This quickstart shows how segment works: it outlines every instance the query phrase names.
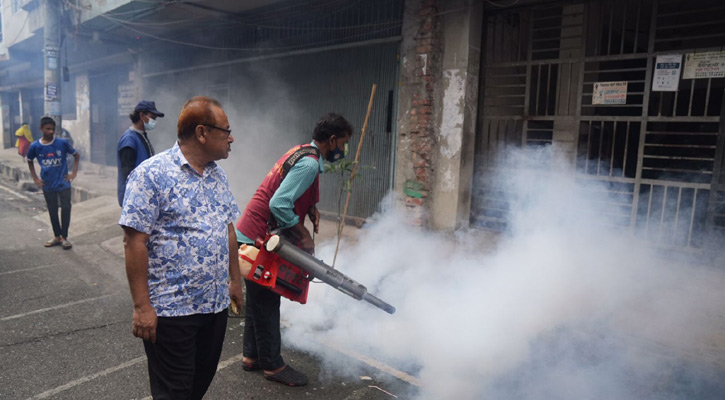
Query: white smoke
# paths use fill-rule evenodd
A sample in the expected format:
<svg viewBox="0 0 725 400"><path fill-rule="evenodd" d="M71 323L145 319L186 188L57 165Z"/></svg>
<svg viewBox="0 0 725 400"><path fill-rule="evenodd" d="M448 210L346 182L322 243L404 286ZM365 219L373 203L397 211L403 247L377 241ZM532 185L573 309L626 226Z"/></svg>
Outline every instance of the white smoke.
<svg viewBox="0 0 725 400"><path fill-rule="evenodd" d="M219 162L228 176L232 190L241 212L270 168L285 151L295 145L311 140L313 127L300 124L299 107L288 87L279 77L278 64L272 61L265 63L242 64L227 70L204 69L193 73L201 76L190 75L185 85L178 86L175 80L152 82L156 86L143 96L148 100L155 100L158 109L166 113L165 117L157 120L157 128L148 134L158 153L173 146L177 139L177 128L178 116L185 101L194 96L202 95L214 98L221 102L228 119L234 140L229 158ZM237 90L208 85L214 79L208 77L216 74L229 75L230 82L229 87Z"/></svg>
<svg viewBox="0 0 725 400"><path fill-rule="evenodd" d="M320 354L326 374L339 373L354 376L360 372L348 360L329 351L322 343L348 349L381 361L416 377L421 386L414 396L423 399L672 399L707 393L704 383L723 375L722 354L713 357L708 341L724 329L721 306L725 297L722 275L703 267L671 262L625 229L613 227L600 205L607 198L602 187L577 185L574 176L557 167L558 160L538 166L547 158L538 153L516 154L529 162L532 168L513 170L494 178L506 183L511 205L511 230L494 245L474 242L475 232L458 232L455 238L439 233L424 232L406 225L404 216L394 210L385 210L359 235L356 245L342 244L337 264L341 271L366 286L370 292L398 308L392 317L364 302L357 302L322 283L312 285L307 306L283 301L282 318L290 322L283 343ZM318 245L317 256L331 261L335 243ZM684 391L671 380L691 379L690 392ZM680 365L700 365L702 370L677 371Z"/></svg>

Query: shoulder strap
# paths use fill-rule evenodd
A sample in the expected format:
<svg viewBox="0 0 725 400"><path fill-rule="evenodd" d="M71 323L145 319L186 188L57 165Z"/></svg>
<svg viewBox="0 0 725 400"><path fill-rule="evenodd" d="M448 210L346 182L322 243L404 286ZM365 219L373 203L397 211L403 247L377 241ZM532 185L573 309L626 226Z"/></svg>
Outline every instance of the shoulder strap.
<svg viewBox="0 0 725 400"><path fill-rule="evenodd" d="M290 169L304 157L311 155L316 156L319 160L320 154L319 149L313 146L303 146L298 149L289 156L285 161L282 166L282 181L286 176Z"/></svg>
<svg viewBox="0 0 725 400"><path fill-rule="evenodd" d="M281 174L281 178L280 182L282 182L288 173L294 166L298 162L303 158L310 155L314 155L319 159L321 155L320 154L319 149L313 146L302 146L293 152L284 162L282 166ZM277 228L277 222L272 213L270 212L268 223L268 233Z"/></svg>

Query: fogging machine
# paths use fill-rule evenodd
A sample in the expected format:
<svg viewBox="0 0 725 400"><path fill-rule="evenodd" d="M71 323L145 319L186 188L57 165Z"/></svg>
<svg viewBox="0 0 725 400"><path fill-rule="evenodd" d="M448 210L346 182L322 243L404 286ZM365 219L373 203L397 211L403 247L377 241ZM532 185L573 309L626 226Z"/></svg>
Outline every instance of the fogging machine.
<svg viewBox="0 0 725 400"><path fill-rule="evenodd" d="M358 300L364 300L390 314L395 313L395 307L368 293L366 287L304 251L278 235L268 235L264 241L257 241L257 247L243 244L239 249L240 269L244 278L263 286L290 300L305 304L307 300L309 283L312 279L316 278L338 290Z"/></svg>

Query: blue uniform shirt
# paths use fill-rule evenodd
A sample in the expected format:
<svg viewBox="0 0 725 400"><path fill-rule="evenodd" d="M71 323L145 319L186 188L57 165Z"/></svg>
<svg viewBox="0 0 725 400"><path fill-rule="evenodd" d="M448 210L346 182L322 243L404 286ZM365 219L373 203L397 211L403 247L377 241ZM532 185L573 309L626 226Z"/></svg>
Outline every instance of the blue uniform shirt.
<svg viewBox="0 0 725 400"><path fill-rule="evenodd" d="M206 165L202 175L195 171L185 158L179 147L176 143L172 148L144 161L129 175L119 224L150 235L148 243L148 281L150 301L158 316L169 317L214 313L224 310L230 303L227 283L229 264L228 226L238 218L240 213L229 187L227 176L219 165L213 162Z"/></svg>
<svg viewBox="0 0 725 400"><path fill-rule="evenodd" d="M68 173L66 154L75 154L76 151L67 140L55 137L50 143L46 144L41 143L40 139L32 143L27 154L27 158L31 161L37 158L41 168L40 177L44 182L43 191L60 191L71 187L70 183L65 178Z"/></svg>
<svg viewBox="0 0 725 400"><path fill-rule="evenodd" d="M144 161L152 156L153 150L150 143L144 135L144 133L138 131L133 127L128 128L120 138L117 147L117 165L118 169L117 190L119 205L123 205L123 198L126 188L126 177L122 176L120 155L120 151L126 147L132 148L136 153L135 168Z"/></svg>

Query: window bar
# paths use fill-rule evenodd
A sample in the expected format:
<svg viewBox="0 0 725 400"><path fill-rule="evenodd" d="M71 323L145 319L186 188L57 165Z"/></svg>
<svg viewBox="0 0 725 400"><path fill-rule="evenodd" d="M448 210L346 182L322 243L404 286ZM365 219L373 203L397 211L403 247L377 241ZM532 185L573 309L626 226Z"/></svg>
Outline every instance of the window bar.
<svg viewBox="0 0 725 400"><path fill-rule="evenodd" d="M569 71L567 84L566 107L567 115L570 115L569 111L571 106L570 102L572 93L571 90L572 79L574 67L574 63L572 62L573 63L569 63Z"/></svg>
<svg viewBox="0 0 725 400"><path fill-rule="evenodd" d="M501 120L495 120L495 126L496 124L495 132L493 136L495 138L494 141L494 151L495 157L494 168L496 167L500 167L499 155L502 154L501 151L500 146L501 142L500 131L500 126Z"/></svg>
<svg viewBox="0 0 725 400"><path fill-rule="evenodd" d="M609 177L613 176L614 158L615 147L616 137L616 132L617 121L614 121L614 124L612 134L612 142L610 160L610 166Z"/></svg>
<svg viewBox="0 0 725 400"><path fill-rule="evenodd" d="M675 91L674 98L673 109L672 116L677 116L677 103L679 92L679 87L677 91ZM694 82L694 79L693 80Z"/></svg>
<svg viewBox="0 0 725 400"><path fill-rule="evenodd" d="M596 175L599 176L600 174L602 155L603 144L603 140L606 124L606 122L602 122L602 124L599 137L599 146L597 164L597 171Z"/></svg>
<svg viewBox="0 0 725 400"><path fill-rule="evenodd" d="M551 74L552 64L547 65L547 82L546 89L545 106L544 115L548 116L549 114L549 103L551 99L550 97L551 85L550 87L551 81Z"/></svg>
<svg viewBox="0 0 725 400"><path fill-rule="evenodd" d="M539 108L538 110L540 94L541 78L541 70L543 66L544 65L540 65L538 66L537 67L537 84L536 95L535 104L534 115L539 115Z"/></svg>
<svg viewBox="0 0 725 400"><path fill-rule="evenodd" d="M519 22L518 36L517 51L514 61L521 61L521 50L523 34L523 29L524 25L521 20L521 14L516 14L516 16Z"/></svg>
<svg viewBox="0 0 725 400"><path fill-rule="evenodd" d="M689 101L688 112L687 116L692 116L692 107L693 99L695 95L694 88L696 79L692 79L691 86L690 96Z"/></svg>
<svg viewBox="0 0 725 400"><path fill-rule="evenodd" d="M607 55L611 55L611 46L613 27L613 22L614 8L613 5L610 9L609 31L608 35L607 54Z"/></svg>
<svg viewBox="0 0 725 400"><path fill-rule="evenodd" d="M664 92L659 92L660 102L659 100L658 111L658 115L656 116L661 117L662 115L662 110L664 98L663 97Z"/></svg>
<svg viewBox="0 0 725 400"><path fill-rule="evenodd" d="M640 33L639 29L640 25L641 13L642 4L642 0L640 0L637 4L637 13L635 29L635 36L634 41L633 54L637 53L637 48L638 40Z"/></svg>
<svg viewBox="0 0 725 400"><path fill-rule="evenodd" d="M592 124L593 121L589 120L589 126L587 138L587 151L585 159L585 164L584 173L588 175L588 164L590 156L591 144Z"/></svg>
<svg viewBox="0 0 725 400"><path fill-rule="evenodd" d="M604 1L602 0L600 2L600 11L598 15L600 19L599 27L600 28L596 30L597 34L597 38L595 44L595 51L594 56L600 55L600 48L599 48L601 41L604 28L604 26L601 22L601 17L603 16L604 12Z"/></svg>
<svg viewBox="0 0 725 400"><path fill-rule="evenodd" d="M695 189L693 200L693 205L691 210L690 223L690 227L688 235L687 244L688 248L691 244L692 236L694 226L695 212L696 207L697 203L697 195L699 191L698 189Z"/></svg>
<svg viewBox="0 0 725 400"><path fill-rule="evenodd" d="M654 189L654 185L649 185L650 190L649 193L649 197L647 209L647 214L645 232L645 237L649 236L649 224L651 216L651 209L653 193Z"/></svg>
<svg viewBox="0 0 725 400"><path fill-rule="evenodd" d="M493 22L491 25L491 39L492 47L491 45L492 51L492 59L494 63L498 62L500 60L497 60L496 55L496 32L498 24L498 22L495 17L494 19L493 17Z"/></svg>
<svg viewBox="0 0 725 400"><path fill-rule="evenodd" d="M625 39L626 25L627 19L626 21L627 13L627 3L625 0L624 5L623 15L622 26L622 31L621 38L620 53L618 54L624 54L624 47Z"/></svg>
<svg viewBox="0 0 725 400"><path fill-rule="evenodd" d="M674 224L672 231L672 238L671 242L674 246L675 242L677 230L677 227L679 220L680 209L682 193L682 187L679 187L678 193L678 197L676 207L676 212Z"/></svg>
<svg viewBox="0 0 725 400"><path fill-rule="evenodd" d="M627 151L629 151L629 129L632 125L632 121L627 121L627 128L626 132L624 136L624 153L622 157L622 178L624 178L625 172L623 172L627 170Z"/></svg>
<svg viewBox="0 0 725 400"><path fill-rule="evenodd" d="M486 147L488 154L486 158L487 163L487 167L492 168L495 166L495 160L493 159L495 155L494 148L493 150L494 142L492 132L492 128L493 120L488 120L486 128L487 134L485 138L487 143L486 142Z"/></svg>
<svg viewBox="0 0 725 400"><path fill-rule="evenodd" d="M708 109L710 93L712 82L712 78L708 78L707 88L706 92L704 110L703 116L708 116Z"/></svg>
<svg viewBox="0 0 725 400"><path fill-rule="evenodd" d="M667 194L669 187L670 186L664 186L664 191L663 196L661 213L660 218L660 223L658 229L658 235L657 242L662 242L663 240L663 231L664 221L666 206L667 198Z"/></svg>

